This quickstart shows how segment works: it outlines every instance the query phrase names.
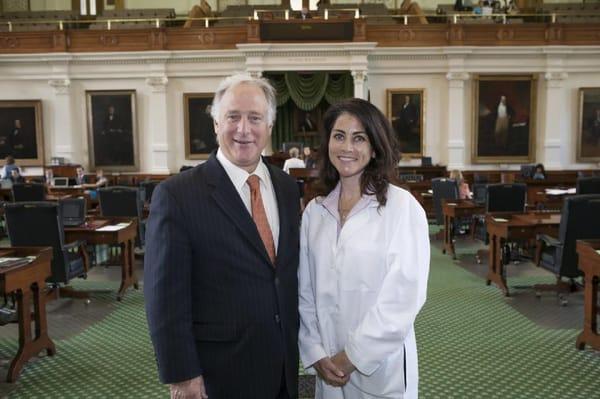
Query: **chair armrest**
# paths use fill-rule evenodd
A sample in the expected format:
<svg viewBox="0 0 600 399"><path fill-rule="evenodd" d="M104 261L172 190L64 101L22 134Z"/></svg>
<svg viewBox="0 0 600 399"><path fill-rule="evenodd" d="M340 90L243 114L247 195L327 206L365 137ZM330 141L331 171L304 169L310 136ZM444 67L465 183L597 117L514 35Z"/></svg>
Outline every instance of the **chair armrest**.
<svg viewBox="0 0 600 399"><path fill-rule="evenodd" d="M562 247L563 243L559 241L559 240L551 236L544 234L538 234L537 236L537 240L538 242L542 242L545 246Z"/></svg>
<svg viewBox="0 0 600 399"><path fill-rule="evenodd" d="M86 241L82 240L78 240L64 245L62 249L67 251L72 250L77 250L77 252L83 259L83 265L86 275L89 270L89 257L86 248Z"/></svg>
<svg viewBox="0 0 600 399"><path fill-rule="evenodd" d="M84 246L85 248L86 242L82 240L78 240L70 243L65 244L63 247L64 250L74 250L81 246Z"/></svg>

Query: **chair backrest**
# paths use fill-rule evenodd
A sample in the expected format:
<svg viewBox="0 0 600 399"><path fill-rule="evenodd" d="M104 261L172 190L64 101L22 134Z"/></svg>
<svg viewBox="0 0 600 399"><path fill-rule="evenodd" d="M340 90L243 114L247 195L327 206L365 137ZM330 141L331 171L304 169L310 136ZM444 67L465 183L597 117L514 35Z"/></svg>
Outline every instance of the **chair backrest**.
<svg viewBox="0 0 600 399"><path fill-rule="evenodd" d="M576 186L576 192L579 196L579 194L600 194L600 177L581 177L577 179Z"/></svg>
<svg viewBox="0 0 600 399"><path fill-rule="evenodd" d="M532 179L535 173L536 168L536 164L525 164L520 166L520 173L522 178L526 180Z"/></svg>
<svg viewBox="0 0 600 399"><path fill-rule="evenodd" d="M436 221L438 225L442 225L444 222L443 217L442 200L447 199L451 200L458 199L458 187L456 181L457 180L445 178L435 178L431 180L433 195L434 208L436 217Z"/></svg>
<svg viewBox="0 0 600 399"><path fill-rule="evenodd" d="M12 188L13 198L14 202L21 202L44 201L45 199L45 193L46 189L44 184L38 183L15 183Z"/></svg>
<svg viewBox="0 0 600 399"><path fill-rule="evenodd" d="M527 195L527 185L520 183L513 183L507 184L502 183L498 184L489 184L487 187L486 208L486 212L525 212L526 199Z"/></svg>
<svg viewBox="0 0 600 399"><path fill-rule="evenodd" d="M484 183L476 183L472 185L473 198L473 202L474 202L479 205L483 205L486 203L487 191L487 187L488 185Z"/></svg>
<svg viewBox="0 0 600 399"><path fill-rule="evenodd" d="M77 198L68 198L59 200L59 205L61 217L64 226L78 226L82 225L85 221L86 215L86 200L82 197Z"/></svg>
<svg viewBox="0 0 600 399"><path fill-rule="evenodd" d="M560 269L554 271L559 275L572 278L581 275L578 265L578 259L576 251L576 240L583 239L600 239L600 194L591 194L589 195L578 195L565 198L562 211L561 222L559 230L559 240L563 244L558 249L556 266Z"/></svg>
<svg viewBox="0 0 600 399"><path fill-rule="evenodd" d="M488 174L474 172L473 179L474 183L488 183L489 179L489 178Z"/></svg>
<svg viewBox="0 0 600 399"><path fill-rule="evenodd" d="M57 203L51 202L21 202L17 203L5 203L5 215L9 239L12 246L34 246L41 247L50 246L53 250L53 258L51 264L52 276L47 280L56 283L66 283L68 280L68 263L65 252L63 251L64 241L64 232L59 208Z"/></svg>
<svg viewBox="0 0 600 399"><path fill-rule="evenodd" d="M132 187L114 186L112 187L102 188L98 190L99 201L100 205L101 215L107 217L136 217L141 218L142 214L142 209L143 203L141 199L140 189L137 187Z"/></svg>
<svg viewBox="0 0 600 399"><path fill-rule="evenodd" d="M161 182L157 181L154 181L150 180L148 181L144 181L140 183L141 192L142 198L142 202L146 202L150 203L153 192L156 186Z"/></svg>

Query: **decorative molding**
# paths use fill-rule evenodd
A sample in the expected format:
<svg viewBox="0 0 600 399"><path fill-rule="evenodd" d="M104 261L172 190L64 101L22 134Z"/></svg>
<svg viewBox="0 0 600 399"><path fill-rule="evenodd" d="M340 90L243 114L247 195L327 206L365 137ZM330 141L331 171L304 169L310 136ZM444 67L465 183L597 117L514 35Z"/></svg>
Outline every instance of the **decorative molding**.
<svg viewBox="0 0 600 399"><path fill-rule="evenodd" d="M215 42L215 33L211 31L207 32L204 32L198 35L197 38L201 45L213 45Z"/></svg>
<svg viewBox="0 0 600 399"><path fill-rule="evenodd" d="M152 76L154 77L150 77L146 78L145 83L152 88L152 92L157 93L162 93L166 92L166 88L168 83L168 78L165 76Z"/></svg>
<svg viewBox="0 0 600 399"><path fill-rule="evenodd" d="M19 47L19 41L16 37L10 36L0 36L0 48L14 49L18 47Z"/></svg>
<svg viewBox="0 0 600 399"><path fill-rule="evenodd" d="M562 146L562 141L558 139L546 139L544 143L544 148L548 149L557 148L561 148Z"/></svg>
<svg viewBox="0 0 600 399"><path fill-rule="evenodd" d="M116 34L111 35L107 34L101 34L98 38L98 42L104 46L107 47L115 47L119 45L119 38Z"/></svg>
<svg viewBox="0 0 600 399"><path fill-rule="evenodd" d="M568 73L564 72L545 72L544 77L547 82L547 87L550 88L560 88L562 87L564 82L568 77Z"/></svg>
<svg viewBox="0 0 600 399"><path fill-rule="evenodd" d="M465 149L465 144L464 140L448 140L447 147L450 149Z"/></svg>
<svg viewBox="0 0 600 399"><path fill-rule="evenodd" d="M462 81L462 82L466 81L470 79L470 74L466 72L448 72L446 75L446 79L450 81Z"/></svg>
<svg viewBox="0 0 600 399"><path fill-rule="evenodd" d="M363 83L366 81L367 77L367 71L365 70L353 70L352 69L351 74L354 80L354 83Z"/></svg>
<svg viewBox="0 0 600 399"><path fill-rule="evenodd" d="M48 80L48 84L52 87L54 88L55 94L59 95L64 94L69 94L69 92L71 81L67 78L63 78L65 79L52 79Z"/></svg>
<svg viewBox="0 0 600 399"><path fill-rule="evenodd" d="M152 146L152 151L156 153L164 152L168 152L169 151L169 147L168 143L153 143Z"/></svg>

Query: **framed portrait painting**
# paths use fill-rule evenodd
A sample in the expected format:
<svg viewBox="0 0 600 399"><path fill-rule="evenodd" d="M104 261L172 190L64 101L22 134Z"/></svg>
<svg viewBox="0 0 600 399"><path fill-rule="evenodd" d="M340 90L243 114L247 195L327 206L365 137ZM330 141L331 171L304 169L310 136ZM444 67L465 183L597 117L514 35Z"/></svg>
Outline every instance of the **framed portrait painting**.
<svg viewBox="0 0 600 399"><path fill-rule="evenodd" d="M394 128L402 156L419 157L423 155L423 122L424 89L388 89L386 92L387 101L386 102L387 116Z"/></svg>
<svg viewBox="0 0 600 399"><path fill-rule="evenodd" d="M535 153L535 120L536 98L536 81L531 75L523 76L485 76L481 75L476 77L474 84L474 111L472 157L473 163L529 163L534 161Z"/></svg>
<svg viewBox="0 0 600 399"><path fill-rule="evenodd" d="M577 141L577 162L600 162L600 88L579 88L579 111Z"/></svg>
<svg viewBox="0 0 600 399"><path fill-rule="evenodd" d="M214 95L213 93L184 93L184 109L185 151L186 159L207 159L213 150L217 149L217 143L213 120L210 114Z"/></svg>
<svg viewBox="0 0 600 399"><path fill-rule="evenodd" d="M136 114L136 94L134 90L121 90L119 91L86 91L88 136L89 144L89 158L92 169L100 169L119 172L138 171L139 167Z"/></svg>
<svg viewBox="0 0 600 399"><path fill-rule="evenodd" d="M41 100L9 100L7 101L0 101L0 159L4 159L7 155L13 155L18 166L40 166L44 165L44 153L42 119L42 105Z"/></svg>

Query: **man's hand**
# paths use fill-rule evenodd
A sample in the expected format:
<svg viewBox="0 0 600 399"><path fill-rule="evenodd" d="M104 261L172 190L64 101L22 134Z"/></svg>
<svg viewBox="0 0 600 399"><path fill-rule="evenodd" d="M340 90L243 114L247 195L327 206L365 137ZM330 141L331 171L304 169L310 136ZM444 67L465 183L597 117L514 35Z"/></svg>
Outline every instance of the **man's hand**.
<svg viewBox="0 0 600 399"><path fill-rule="evenodd" d="M356 368L351 362L344 351L337 354L331 358L332 363L340 370L346 375L349 376L352 372L356 370Z"/></svg>
<svg viewBox="0 0 600 399"><path fill-rule="evenodd" d="M329 357L324 357L315 363L313 366L317 371L320 377L328 384L333 386L340 387L347 383L349 379L349 375L345 375L332 361Z"/></svg>
<svg viewBox="0 0 600 399"><path fill-rule="evenodd" d="M202 376L198 376L198 377L185 381L179 383L171 384L170 387L171 399L208 399L208 395L206 394L206 390L204 385L204 381Z"/></svg>

